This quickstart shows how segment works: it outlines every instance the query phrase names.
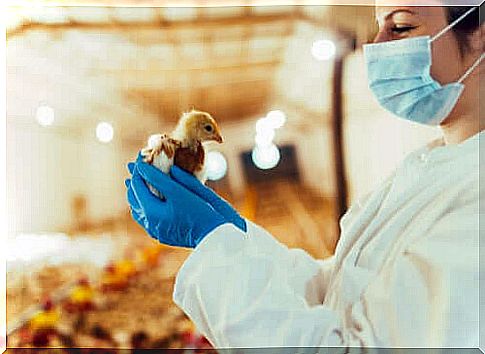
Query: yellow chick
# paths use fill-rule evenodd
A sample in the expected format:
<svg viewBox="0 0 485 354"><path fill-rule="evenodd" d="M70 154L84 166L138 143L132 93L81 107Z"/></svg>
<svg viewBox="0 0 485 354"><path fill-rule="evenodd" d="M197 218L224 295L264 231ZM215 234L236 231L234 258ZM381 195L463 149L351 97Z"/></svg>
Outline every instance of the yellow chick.
<svg viewBox="0 0 485 354"><path fill-rule="evenodd" d="M120 275L117 268L114 264L110 263L105 268L101 281L101 288L106 291L113 290L119 290L124 288L128 284L126 277Z"/></svg>
<svg viewBox="0 0 485 354"><path fill-rule="evenodd" d="M116 270L120 277L123 278L128 279L135 275L137 272L135 265L133 261L129 259L125 259L115 263Z"/></svg>
<svg viewBox="0 0 485 354"><path fill-rule="evenodd" d="M202 143L212 141L222 143L223 139L219 128L215 120L209 113L196 110L182 114L174 131L170 134L159 134L153 135L149 138L147 146L141 152L145 159L145 162L152 164L165 173L169 173L170 167L174 164L195 176L204 183L206 179L204 167L205 153L205 149Z"/></svg>
<svg viewBox="0 0 485 354"><path fill-rule="evenodd" d="M51 300L47 298L44 302L42 306L42 310L34 316L30 321L30 326L33 331L38 330L54 328L57 324L60 318L60 314L57 308L55 308Z"/></svg>

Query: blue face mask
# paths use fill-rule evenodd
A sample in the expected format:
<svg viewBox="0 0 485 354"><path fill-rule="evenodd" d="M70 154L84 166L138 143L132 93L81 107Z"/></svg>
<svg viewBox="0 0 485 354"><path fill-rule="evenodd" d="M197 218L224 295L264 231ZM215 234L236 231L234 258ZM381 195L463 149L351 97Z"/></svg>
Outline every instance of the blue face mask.
<svg viewBox="0 0 485 354"><path fill-rule="evenodd" d="M443 86L432 78L430 73L431 63L431 43L449 30L476 8L473 8L432 38L424 36L373 44L364 45L364 54L367 65L369 86L379 102L384 108L397 116L411 121L429 125L438 125L451 113L464 89L463 82L485 57L484 53L477 60L458 81Z"/></svg>

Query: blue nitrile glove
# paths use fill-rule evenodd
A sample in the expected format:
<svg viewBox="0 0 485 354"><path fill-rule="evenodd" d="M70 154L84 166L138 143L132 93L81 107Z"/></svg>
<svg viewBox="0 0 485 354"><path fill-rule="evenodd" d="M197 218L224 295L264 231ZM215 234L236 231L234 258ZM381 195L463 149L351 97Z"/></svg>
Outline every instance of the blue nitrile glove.
<svg viewBox="0 0 485 354"><path fill-rule="evenodd" d="M245 219L241 217L231 205L212 190L200 182L197 178L178 167L174 165L171 169L170 173L173 179L178 182L186 188L194 193L214 208L217 212L223 216L226 221L233 224L240 229L245 232L247 231L247 227Z"/></svg>
<svg viewBox="0 0 485 354"><path fill-rule="evenodd" d="M132 174L132 178L125 181L127 188L127 198L129 202L134 220L144 228L148 234L162 243L169 245L194 248L210 232L220 225L226 223L224 217L205 201L173 180L167 175L150 165L142 161L140 156L135 164L129 164L129 169ZM146 183L150 184L164 196L164 201L153 194L149 189Z"/></svg>

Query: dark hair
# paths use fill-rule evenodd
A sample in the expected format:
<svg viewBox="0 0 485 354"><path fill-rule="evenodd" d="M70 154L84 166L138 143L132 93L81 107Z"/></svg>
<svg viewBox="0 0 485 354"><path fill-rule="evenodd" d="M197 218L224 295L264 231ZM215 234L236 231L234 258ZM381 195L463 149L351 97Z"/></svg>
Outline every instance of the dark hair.
<svg viewBox="0 0 485 354"><path fill-rule="evenodd" d="M478 29L483 22L482 10L482 6L479 6L458 23L453 28L452 30L458 40L461 52L463 53L469 50L469 36ZM445 8L448 23L450 24L456 20L461 16L471 9L473 7L467 6L462 6L456 7L453 6Z"/></svg>

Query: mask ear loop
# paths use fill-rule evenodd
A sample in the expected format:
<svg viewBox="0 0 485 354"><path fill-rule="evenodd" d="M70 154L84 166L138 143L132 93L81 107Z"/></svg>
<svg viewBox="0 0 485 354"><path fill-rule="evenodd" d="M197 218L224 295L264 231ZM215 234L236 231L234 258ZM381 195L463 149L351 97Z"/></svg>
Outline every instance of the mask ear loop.
<svg viewBox="0 0 485 354"><path fill-rule="evenodd" d="M474 7L470 9L457 19L450 24L444 28L437 34L433 37L432 37L430 41L435 41L461 21L472 12L476 10L477 8L478 7Z"/></svg>
<svg viewBox="0 0 485 354"><path fill-rule="evenodd" d="M475 62L465 73L458 81L458 83L462 83L473 71L482 61L485 57L485 53L482 53L482 54Z"/></svg>
<svg viewBox="0 0 485 354"><path fill-rule="evenodd" d="M467 11L457 19L450 24L444 28L438 33L430 39L430 43L438 39L448 31L455 26L467 16L478 8L479 7L473 7ZM462 83L473 71L481 62L485 57L485 53L482 53L482 54L477 60L463 75L458 81L458 83Z"/></svg>

